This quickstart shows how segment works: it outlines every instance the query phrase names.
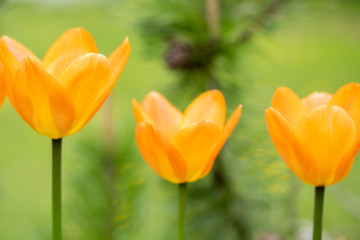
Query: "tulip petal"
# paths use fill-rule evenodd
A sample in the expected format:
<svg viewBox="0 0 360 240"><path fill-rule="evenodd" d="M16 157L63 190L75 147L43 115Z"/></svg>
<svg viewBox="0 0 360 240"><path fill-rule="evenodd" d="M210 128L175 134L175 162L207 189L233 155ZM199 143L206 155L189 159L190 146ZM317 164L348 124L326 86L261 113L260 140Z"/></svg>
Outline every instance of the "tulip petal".
<svg viewBox="0 0 360 240"><path fill-rule="evenodd" d="M341 87L333 96L330 102L329 101L329 105L337 105L339 106L348 112L353 106L355 100L360 91L360 84L358 83L352 82Z"/></svg>
<svg viewBox="0 0 360 240"><path fill-rule="evenodd" d="M182 113L175 107L165 98L158 92L152 91L145 97L141 104L142 108L148 115L151 119L154 124L155 128L158 129L170 139L174 137L177 133L182 117Z"/></svg>
<svg viewBox="0 0 360 240"><path fill-rule="evenodd" d="M343 158L343 160L339 162L338 167L337 165L334 179L337 180L332 183L333 184L340 181L346 177L350 171L352 167L353 161L355 158L359 150L358 143L356 142L350 149Z"/></svg>
<svg viewBox="0 0 360 240"><path fill-rule="evenodd" d="M76 111L74 123L70 132L70 135L75 133L81 129L95 114L106 100L105 92L108 92L108 89L105 89L110 76L110 65L106 57L100 54L89 53L73 61L69 66L58 78L58 82L62 84L66 90L67 94L74 103Z"/></svg>
<svg viewBox="0 0 360 240"><path fill-rule="evenodd" d="M69 129L72 124L74 117L74 109L71 103L65 94L63 87L50 75L42 68L40 61L31 57L25 57L20 63L16 77L11 85L9 85L12 97L10 99L15 109L24 120L26 122L36 131L51 138L56 139L66 136Z"/></svg>
<svg viewBox="0 0 360 240"><path fill-rule="evenodd" d="M175 136L172 142L181 154L185 160L188 171L187 172L186 182L192 182L198 180L205 168L210 162L214 161L212 153L221 139L222 135L222 131L218 125L211 120L204 120L197 123L195 123L184 128Z"/></svg>
<svg viewBox="0 0 360 240"><path fill-rule="evenodd" d="M357 140L358 146L360 143L360 84L358 83L350 83L343 86L334 94L332 98L328 104L331 105L335 105L339 106L349 113L349 114L355 122L357 130Z"/></svg>
<svg viewBox="0 0 360 240"><path fill-rule="evenodd" d="M120 76L125 66L129 57L131 51L131 47L128 38L125 38L125 39L121 45L108 57L108 59L111 65L112 73L111 81L109 83L110 85L114 85Z"/></svg>
<svg viewBox="0 0 360 240"><path fill-rule="evenodd" d="M146 121L148 121L154 124L150 116L144 111L142 107L138 102L137 100L133 99L132 101L133 111L135 118L136 122L139 123Z"/></svg>
<svg viewBox="0 0 360 240"><path fill-rule="evenodd" d="M303 169L301 165L300 160L296 155L296 151L298 143L295 141L294 134L294 127L284 118L282 114L275 109L271 107L265 110L265 114L267 126L270 136L277 150L282 158L294 174L298 176L298 178L307 183L311 184L310 180L306 177Z"/></svg>
<svg viewBox="0 0 360 240"><path fill-rule="evenodd" d="M8 72L5 69L5 68L1 61L0 64L0 97L0 106L2 106L3 102L4 102L7 91L6 86L7 86L7 82L10 77Z"/></svg>
<svg viewBox="0 0 360 240"><path fill-rule="evenodd" d="M288 88L286 87L281 87L276 90L276 91L272 99L272 102L271 107L275 109L282 114L285 119L287 119L292 126L295 126L296 124L299 120L306 112L305 106L302 104L300 98L293 92Z"/></svg>
<svg viewBox="0 0 360 240"><path fill-rule="evenodd" d="M213 165L215 160L219 153L222 148L237 124L241 116L241 113L242 105L239 105L225 124L224 131L220 140L217 145L212 152L211 155L210 159L213 159L209 163L204 169L200 177L198 178L200 179L206 176L212 168Z"/></svg>
<svg viewBox="0 0 360 240"><path fill-rule="evenodd" d="M186 174L186 167L184 161L181 157L180 153L176 152L176 149L172 148L171 154L168 154L168 151L171 146L171 144L167 138L162 135L160 131L156 130L150 122L145 121L137 125L135 134L138 147L142 156L152 169L156 172L162 177L167 180L174 183L179 183L183 182L184 175ZM169 155L172 157L170 159Z"/></svg>
<svg viewBox="0 0 360 240"><path fill-rule="evenodd" d="M16 71L19 67L19 63L24 57L29 56L30 56L37 59L37 57L29 50L24 46L15 40L7 36L4 36L0 38L0 59L11 74L13 76L15 76Z"/></svg>
<svg viewBox="0 0 360 240"><path fill-rule="evenodd" d="M66 90L67 94L74 103L76 114L74 122L70 134L72 134L78 131L89 121L102 105L106 99L105 93L109 93L106 88L110 75L110 65L107 59L102 54L89 53L73 61L69 66L58 78L58 82L62 84Z"/></svg>
<svg viewBox="0 0 360 240"><path fill-rule="evenodd" d="M302 104L307 108L307 111L310 111L315 108L321 105L325 105L329 102L332 97L333 96L329 93L323 92L315 92L311 94L310 94L301 100Z"/></svg>
<svg viewBox="0 0 360 240"><path fill-rule="evenodd" d="M210 119L220 127L222 128L225 121L226 109L225 99L220 91L216 90L211 90L201 94L191 102L184 112L183 119L181 123L181 128L185 128L188 125L204 120L208 120Z"/></svg>
<svg viewBox="0 0 360 240"><path fill-rule="evenodd" d="M82 28L74 28L67 31L54 42L54 44L50 47L42 61L44 68L51 74L56 77L60 75L67 67L68 65L76 59L88 53L97 53L98 51L95 43L92 37L89 32Z"/></svg>
<svg viewBox="0 0 360 240"><path fill-rule="evenodd" d="M297 153L302 163L302 167L310 180L312 185L319 186L325 186L336 183L346 177L345 172L336 174L338 167L343 169L352 164L353 158L344 158L352 151L352 147L355 143L356 139L356 127L354 122L347 112L337 106L330 106L324 105L316 108L301 119L296 127L296 137L302 147Z"/></svg>

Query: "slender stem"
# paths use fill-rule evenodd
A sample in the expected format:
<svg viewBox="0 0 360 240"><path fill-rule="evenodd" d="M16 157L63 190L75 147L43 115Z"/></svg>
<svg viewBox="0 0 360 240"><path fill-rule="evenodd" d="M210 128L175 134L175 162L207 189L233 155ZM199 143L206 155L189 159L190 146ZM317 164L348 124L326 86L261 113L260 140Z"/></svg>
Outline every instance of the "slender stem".
<svg viewBox="0 0 360 240"><path fill-rule="evenodd" d="M322 223L323 209L324 197L325 187L323 186L318 186L316 187L315 188L315 194L314 211L313 236L313 240L321 240L322 238Z"/></svg>
<svg viewBox="0 0 360 240"><path fill-rule="evenodd" d="M178 240L185 240L185 219L186 201L186 183L182 183L180 184L179 185L179 193L178 212Z"/></svg>
<svg viewBox="0 0 360 240"><path fill-rule="evenodd" d="M61 138L59 139L53 139L52 142L52 217L53 223L52 221L53 227L53 240L60 240L62 239L61 228L62 230L61 224L62 226L61 213L61 154L62 140Z"/></svg>

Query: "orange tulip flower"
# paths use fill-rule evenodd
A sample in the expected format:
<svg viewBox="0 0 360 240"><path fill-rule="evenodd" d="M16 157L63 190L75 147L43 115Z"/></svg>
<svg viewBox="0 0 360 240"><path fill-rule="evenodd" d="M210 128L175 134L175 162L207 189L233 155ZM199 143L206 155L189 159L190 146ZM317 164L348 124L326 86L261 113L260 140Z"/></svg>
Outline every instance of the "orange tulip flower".
<svg viewBox="0 0 360 240"><path fill-rule="evenodd" d="M50 48L41 62L29 49L9 37L5 36L0 38L0 59L4 64L8 82L8 97L18 114L37 132L53 139L57 139L74 134L84 126L100 108L110 93L125 66L131 50L127 37L123 42L108 58L98 53L96 45L90 34L83 27L67 30Z"/></svg>
<svg viewBox="0 0 360 240"><path fill-rule="evenodd" d="M241 105L235 110L225 125L226 105L223 95L218 90L212 90L199 95L187 108L183 114L169 102L160 94L156 92L150 92L140 104L135 100L133 100L133 110L137 122L136 133L136 138L137 144L142 155L147 162L160 176L169 181L175 183L180 183L193 182L206 176L212 168L215 159L224 144L236 125L241 115Z"/></svg>
<svg viewBox="0 0 360 240"><path fill-rule="evenodd" d="M346 177L352 166L353 160L358 152L360 140L360 85L357 83L351 83L342 87L332 96L331 94L322 92L321 93L315 92L302 99L301 99L288 88L284 87L278 88L273 97L271 107L265 110L265 114L269 133L276 148L283 159L292 171L305 183L316 186L325 186L337 183Z"/></svg>

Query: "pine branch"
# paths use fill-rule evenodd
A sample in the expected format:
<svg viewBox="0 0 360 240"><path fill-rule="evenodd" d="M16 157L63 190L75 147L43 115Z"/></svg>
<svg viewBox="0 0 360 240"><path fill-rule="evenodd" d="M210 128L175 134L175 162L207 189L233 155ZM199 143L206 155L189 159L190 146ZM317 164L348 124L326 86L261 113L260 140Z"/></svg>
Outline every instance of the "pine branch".
<svg viewBox="0 0 360 240"><path fill-rule="evenodd" d="M225 214L232 225L236 231L238 238L236 239L251 239L251 232L248 224L244 221L245 217L243 216L239 216L233 213L232 203L240 204L242 202L241 198L235 193L232 186L228 174L227 176L227 171L224 165L222 155L219 155L216 160L216 164L213 170L214 179L213 186L223 190L222 203L223 208Z"/></svg>
<svg viewBox="0 0 360 240"><path fill-rule="evenodd" d="M276 16L276 14L280 11L283 6L289 2L291 1L289 0L275 0L266 7L263 12L259 14L245 30L241 32L234 42L233 45L241 45L245 44L251 40L256 31L260 31L261 30L265 27L266 23Z"/></svg>

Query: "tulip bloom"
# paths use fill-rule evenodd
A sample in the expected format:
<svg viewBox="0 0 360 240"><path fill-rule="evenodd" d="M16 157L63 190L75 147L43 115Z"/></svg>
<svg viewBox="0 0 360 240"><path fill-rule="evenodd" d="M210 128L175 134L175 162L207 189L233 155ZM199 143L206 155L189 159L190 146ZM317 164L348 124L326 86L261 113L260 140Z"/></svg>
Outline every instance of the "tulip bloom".
<svg viewBox="0 0 360 240"><path fill-rule="evenodd" d="M123 42L108 58L98 53L96 45L90 34L82 28L75 28L67 31L50 47L45 56L41 61L28 49L10 37L4 36L0 38L0 70L3 74L8 86L7 93L9 99L15 109L25 122L31 126L35 131L52 139L52 224L53 240L62 240L61 185L61 158L62 138L77 132L89 121L102 105L110 93L121 73L126 63L130 53L130 46L127 37Z"/></svg>
<svg viewBox="0 0 360 240"><path fill-rule="evenodd" d="M130 53L130 45L127 38L108 58L98 52L95 42L89 33L82 28L75 28L67 31L50 47L45 56L41 61L28 49L10 37L4 36L0 38L0 60L4 63L8 84L8 97L15 109L25 122L40 134L56 139L71 135L77 132L89 121L102 105L110 93L121 73L126 63Z"/></svg>
<svg viewBox="0 0 360 240"><path fill-rule="evenodd" d="M281 87L277 89L273 97L271 107L265 110L265 114L269 133L276 148L283 159L292 171L305 183L316 186L325 186L337 183L346 177L350 170L354 159L359 149L360 131L360 85L357 83L350 83L339 89L333 96L328 93L321 93L315 92L302 99L301 99L289 89L285 87Z"/></svg>
<svg viewBox="0 0 360 240"><path fill-rule="evenodd" d="M136 133L136 142L143 157L150 166L156 172L163 178L174 183L180 183L193 182L206 176L212 168L215 159L224 144L236 125L241 115L241 106L238 106L225 125L226 105L223 95L218 90L212 90L199 95L187 108L183 114L169 102L160 94L156 92L150 92L140 104L135 100L133 100L133 110L137 122Z"/></svg>

